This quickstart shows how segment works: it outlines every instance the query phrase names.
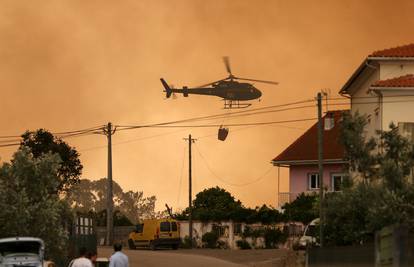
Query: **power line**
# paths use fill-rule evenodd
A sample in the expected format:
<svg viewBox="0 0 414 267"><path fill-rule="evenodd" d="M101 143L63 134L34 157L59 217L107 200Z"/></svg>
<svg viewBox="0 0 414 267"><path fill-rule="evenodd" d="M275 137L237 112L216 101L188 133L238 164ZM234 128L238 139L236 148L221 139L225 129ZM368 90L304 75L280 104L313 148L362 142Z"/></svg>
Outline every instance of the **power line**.
<svg viewBox="0 0 414 267"><path fill-rule="evenodd" d="M303 108L314 107L314 105L310 105L285 109L283 109L272 111L252 113L254 110L255 111L274 108L278 107L282 107L292 105L309 102L313 102L316 100L303 100L305 101L300 101L289 103L278 105L269 106L265 107L236 112L228 113L224 113L206 116L190 118L188 119L179 120L167 122L158 123L142 125L115 125L120 128L122 128L118 130L126 130L139 128L143 128L159 126L189 122L203 120L212 119L216 119L230 117L236 117L235 115L246 113L250 113L252 114L246 114L243 116L250 116L248 115L267 113L282 111L297 109Z"/></svg>
<svg viewBox="0 0 414 267"><path fill-rule="evenodd" d="M300 122L316 120L318 118L308 118L304 119L289 120L277 121L260 122L240 123L226 124L226 126L230 127L234 127L260 125L265 125L276 124L287 123ZM218 127L223 126L220 124L202 124L198 125L161 125L151 126L151 128L199 128Z"/></svg>
<svg viewBox="0 0 414 267"><path fill-rule="evenodd" d="M258 182L266 177L268 173L270 173L272 169L273 171L273 166L269 167L269 169L263 174L257 178L249 182L237 184L238 183L232 183L225 180L215 173L210 166L205 158L202 154L198 147L198 145L195 145L196 149L198 153L202 159L205 165L210 172L214 177L225 184L238 187L241 187L253 184Z"/></svg>
<svg viewBox="0 0 414 267"><path fill-rule="evenodd" d="M183 130L174 131L166 133L153 135L149 136L146 136L138 138L128 140L115 143L112 144L112 146L114 146L121 145L138 141L150 139L158 137L165 136L176 133L181 132L187 130L185 129L181 129ZM97 149L106 148L107 146L105 145L101 145L103 146L97 146L79 150L81 152L93 150Z"/></svg>

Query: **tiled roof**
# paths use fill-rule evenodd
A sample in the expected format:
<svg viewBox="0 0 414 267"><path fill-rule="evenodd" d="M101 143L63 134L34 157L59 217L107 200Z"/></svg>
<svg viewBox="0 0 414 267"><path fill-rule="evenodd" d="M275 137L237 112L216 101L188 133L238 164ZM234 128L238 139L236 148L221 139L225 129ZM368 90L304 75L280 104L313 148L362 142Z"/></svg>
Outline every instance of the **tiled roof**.
<svg viewBox="0 0 414 267"><path fill-rule="evenodd" d="M403 45L405 46L400 46L392 48L381 50L373 52L369 57L414 57L414 42L413 44Z"/></svg>
<svg viewBox="0 0 414 267"><path fill-rule="evenodd" d="M274 163L290 162L296 162L300 163L300 161L306 162L318 160L318 127L317 122L273 160ZM334 119L334 127L329 130L324 130L323 137L323 153L324 161L331 160L342 160L344 157L344 147L339 143L340 133L340 128L339 123L345 110L341 110L337 111L329 111L324 117L333 115Z"/></svg>
<svg viewBox="0 0 414 267"><path fill-rule="evenodd" d="M372 87L414 87L414 76L413 74L409 74L407 75L398 77L385 80L381 80L377 81L373 84L372 83Z"/></svg>

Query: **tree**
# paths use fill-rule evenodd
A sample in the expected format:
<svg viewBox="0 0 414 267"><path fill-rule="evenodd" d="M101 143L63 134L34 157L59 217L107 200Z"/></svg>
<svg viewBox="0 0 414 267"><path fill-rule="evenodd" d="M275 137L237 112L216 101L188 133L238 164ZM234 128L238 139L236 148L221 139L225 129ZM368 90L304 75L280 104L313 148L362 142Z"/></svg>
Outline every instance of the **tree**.
<svg viewBox="0 0 414 267"><path fill-rule="evenodd" d="M106 210L107 202L107 178L103 178L95 181L91 181L87 179L82 179L79 184L75 186L67 193L66 198L67 203L77 211L85 213L86 212L100 213L102 211ZM115 212L118 211L123 215L127 217L133 224L143 219L152 218L156 217L155 208L156 196L145 197L142 191L130 191L124 192L120 185L113 180L113 191Z"/></svg>
<svg viewBox="0 0 414 267"><path fill-rule="evenodd" d="M364 130L367 124L366 116L361 116L358 112L354 115L348 112L344 112L341 124L340 140L345 149L345 159L349 161L351 172L358 172L362 177L364 182L368 182L369 179L376 175L377 170L376 167L377 158L373 156L376 148L377 148L377 143L374 137L372 137L367 141L365 137Z"/></svg>
<svg viewBox="0 0 414 267"><path fill-rule="evenodd" d="M221 220L230 220L230 214L234 212L234 210L239 209L243 206L240 201L236 201L234 197L230 193L225 190L217 187L206 189L197 194L195 199L193 203L193 218L205 221L212 220L220 221Z"/></svg>
<svg viewBox="0 0 414 267"><path fill-rule="evenodd" d="M78 183L81 175L83 167L79 159L79 154L75 148L71 147L65 142L59 138L57 138L52 134L46 130L42 129L38 129L37 131L26 131L22 136L22 140L20 144L20 150L25 147L29 148L34 158L38 158L45 154L49 153L49 152L58 154L61 160L59 165L58 172L59 181L58 185L53 193L64 192L74 185Z"/></svg>
<svg viewBox="0 0 414 267"><path fill-rule="evenodd" d="M414 184L408 180L414 166L414 146L407 139L400 135L396 126L391 123L389 131L378 131L377 138L366 141L364 137L363 129L366 124L366 118L357 114L344 117L342 124L342 139L351 168L355 176L353 182L343 188L341 193L328 195L325 202L325 224L324 228L326 243L336 245L341 245L365 242L374 238L375 232L386 226L394 224L406 224L414 229ZM358 176L362 176L363 180L357 180Z"/></svg>
<svg viewBox="0 0 414 267"><path fill-rule="evenodd" d="M34 157L28 148L22 147L14 154L10 163L5 163L0 166L0 237L21 236L28 236L39 237L45 241L46 255L56 261L63 259L67 250L67 238L65 232L63 219L70 215L68 208L59 198L56 194L50 194L49 192L57 189L60 183L59 174L60 160L59 155L50 153L44 154L38 157Z"/></svg>
<svg viewBox="0 0 414 267"><path fill-rule="evenodd" d="M265 224L269 224L281 221L283 216L275 209L264 205L253 209L244 207L240 201L235 199L230 193L223 189L218 187L214 187L212 188L206 189L198 193L193 203L193 219L204 221L219 221L232 220L238 222L249 222L247 223L261 222ZM188 219L189 210L188 208L181 213L175 215L175 218L182 220Z"/></svg>
<svg viewBox="0 0 414 267"><path fill-rule="evenodd" d="M318 217L318 211L316 207L317 201L317 196L314 194L311 195L302 193L297 196L295 200L290 203L287 203L282 206L284 213L285 219L288 221L296 221L301 222L304 224L308 224L314 219Z"/></svg>

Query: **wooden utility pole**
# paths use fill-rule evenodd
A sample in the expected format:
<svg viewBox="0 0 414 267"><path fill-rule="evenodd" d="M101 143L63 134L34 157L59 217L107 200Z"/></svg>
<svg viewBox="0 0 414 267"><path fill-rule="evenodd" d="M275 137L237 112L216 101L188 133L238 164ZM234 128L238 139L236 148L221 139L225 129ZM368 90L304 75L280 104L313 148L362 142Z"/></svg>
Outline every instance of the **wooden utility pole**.
<svg viewBox="0 0 414 267"><path fill-rule="evenodd" d="M104 134L107 136L108 144L108 155L107 178L107 215L106 238L106 245L112 245L113 241L113 193L112 170L112 136L115 132L115 129L112 128L112 124L109 122L104 130Z"/></svg>
<svg viewBox="0 0 414 267"><path fill-rule="evenodd" d="M193 247L193 231L192 212L192 143L193 143L197 140L192 138L191 133L188 138L184 138L184 140L188 140L189 148L189 235L191 246L192 249Z"/></svg>
<svg viewBox="0 0 414 267"><path fill-rule="evenodd" d="M318 110L318 165L319 173L318 177L319 183L319 221L320 219L319 225L319 229L320 245L322 248L324 239L323 236L324 214L323 209L324 196L323 169L323 132L322 109L322 94L318 92L317 96Z"/></svg>

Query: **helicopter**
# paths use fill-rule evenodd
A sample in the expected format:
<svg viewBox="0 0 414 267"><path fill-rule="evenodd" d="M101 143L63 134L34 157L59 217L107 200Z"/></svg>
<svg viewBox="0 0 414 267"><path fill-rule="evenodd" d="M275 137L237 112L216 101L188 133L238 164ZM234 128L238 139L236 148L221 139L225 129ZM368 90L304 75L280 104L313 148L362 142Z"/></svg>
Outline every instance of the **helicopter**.
<svg viewBox="0 0 414 267"><path fill-rule="evenodd" d="M229 76L225 78L196 87L192 88L185 86L180 89L171 88L163 78L160 79L166 93L166 97L170 98L173 93L182 93L184 97L188 97L189 94L206 95L221 97L224 101L224 109L247 108L252 104L239 101L247 101L256 99L260 99L262 95L261 91L255 87L250 83L238 81L247 81L264 83L276 85L279 83L272 81L261 80L237 77L232 74L229 58L227 57L223 57L224 63Z"/></svg>

